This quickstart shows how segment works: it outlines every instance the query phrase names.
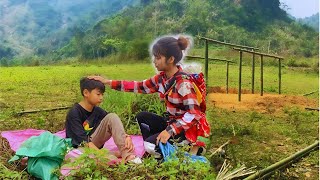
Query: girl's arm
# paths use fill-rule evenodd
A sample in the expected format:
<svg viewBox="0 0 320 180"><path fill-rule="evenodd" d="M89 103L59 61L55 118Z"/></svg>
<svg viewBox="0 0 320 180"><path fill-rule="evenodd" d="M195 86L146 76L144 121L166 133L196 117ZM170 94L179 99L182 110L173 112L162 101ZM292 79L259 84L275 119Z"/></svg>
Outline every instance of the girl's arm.
<svg viewBox="0 0 320 180"><path fill-rule="evenodd" d="M91 76L87 77L90 79L94 79L102 82L103 84L108 85L113 89L120 91L129 92L141 93L146 94L154 93L158 91L159 87L158 83L159 81L159 75L155 75L155 76L149 79L144 80L139 82L140 81L136 81L116 80L109 80L104 78L100 76Z"/></svg>
<svg viewBox="0 0 320 180"><path fill-rule="evenodd" d="M152 78L141 81L126 81L124 80L120 81L116 80L112 80L110 83L110 87L113 89L120 91L131 92L147 94L153 93L157 92L159 87L158 84L158 77L157 75L153 77Z"/></svg>

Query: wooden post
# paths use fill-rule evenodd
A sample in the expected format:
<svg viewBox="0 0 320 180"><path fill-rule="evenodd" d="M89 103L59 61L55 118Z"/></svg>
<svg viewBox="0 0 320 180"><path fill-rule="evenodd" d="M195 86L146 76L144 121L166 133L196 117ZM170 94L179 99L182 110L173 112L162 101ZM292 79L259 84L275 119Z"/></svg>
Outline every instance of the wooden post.
<svg viewBox="0 0 320 180"><path fill-rule="evenodd" d="M252 59L252 94L254 94L254 89L255 75L255 54L253 54Z"/></svg>
<svg viewBox="0 0 320 180"><path fill-rule="evenodd" d="M281 60L279 57L279 75L278 73L279 77L279 94L281 94Z"/></svg>
<svg viewBox="0 0 320 180"><path fill-rule="evenodd" d="M226 62L227 66L226 69L227 67L226 72L226 92L228 95L228 91L229 81L228 83L229 79L229 63L227 60L227 64Z"/></svg>
<svg viewBox="0 0 320 180"><path fill-rule="evenodd" d="M261 68L260 79L260 84L261 82L260 86L261 90L260 88L260 95L263 96L263 55L261 55L260 70Z"/></svg>
<svg viewBox="0 0 320 180"><path fill-rule="evenodd" d="M239 68L239 82L238 97L238 101L241 101L241 82L242 68L242 51L240 51L240 55Z"/></svg>
<svg viewBox="0 0 320 180"><path fill-rule="evenodd" d="M206 86L208 89L208 40L205 40L205 74Z"/></svg>

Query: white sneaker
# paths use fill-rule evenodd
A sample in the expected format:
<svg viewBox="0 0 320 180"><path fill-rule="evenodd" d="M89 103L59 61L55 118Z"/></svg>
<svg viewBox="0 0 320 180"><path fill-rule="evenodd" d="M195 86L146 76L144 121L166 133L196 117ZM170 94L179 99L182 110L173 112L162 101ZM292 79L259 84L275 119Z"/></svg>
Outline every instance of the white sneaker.
<svg viewBox="0 0 320 180"><path fill-rule="evenodd" d="M141 158L136 156L134 159L128 161L129 163L136 164L142 164L142 162Z"/></svg>

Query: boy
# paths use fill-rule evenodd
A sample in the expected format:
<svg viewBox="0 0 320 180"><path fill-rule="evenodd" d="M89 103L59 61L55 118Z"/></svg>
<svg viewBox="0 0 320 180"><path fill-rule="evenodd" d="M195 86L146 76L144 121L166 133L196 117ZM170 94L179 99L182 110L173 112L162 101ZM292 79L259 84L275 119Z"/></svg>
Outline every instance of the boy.
<svg viewBox="0 0 320 180"><path fill-rule="evenodd" d="M106 141L113 137L116 144L120 152L121 156L125 161L138 164L142 163L141 159L133 154L134 148L130 136L126 134L122 123L119 117L114 113L108 113L104 110L97 106L102 102L103 98L103 93L105 92L105 88L104 84L100 82L95 80L91 80L85 77L80 80L80 87L83 98L81 102L75 104L70 110L67 115L65 124L66 130L66 137L72 139L72 143L73 147L77 148L80 144L84 142L89 148L97 149L101 149Z"/></svg>

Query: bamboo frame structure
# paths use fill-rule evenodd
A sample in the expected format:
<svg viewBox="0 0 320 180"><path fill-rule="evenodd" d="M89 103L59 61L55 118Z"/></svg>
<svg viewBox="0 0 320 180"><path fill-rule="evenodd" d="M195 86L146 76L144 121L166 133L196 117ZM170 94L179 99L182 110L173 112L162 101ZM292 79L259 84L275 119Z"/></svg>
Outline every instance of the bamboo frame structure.
<svg viewBox="0 0 320 180"><path fill-rule="evenodd" d="M242 48L251 50L253 53L255 50L259 50L259 48L247 46L235 44L224 42L208 38L199 36L198 38L205 41L205 72L206 86L208 86L208 63L209 59L208 54L208 42L214 43L217 44L229 46L235 48ZM227 65L227 73L229 73L228 69L229 65L228 63ZM228 78L227 77L227 81L226 85L228 86ZM227 88L227 94L228 92L228 87ZM253 60L254 62L254 59Z"/></svg>
<svg viewBox="0 0 320 180"><path fill-rule="evenodd" d="M244 52L249 53L253 55L252 60L252 93L254 93L254 78L255 60L255 55L260 55L260 95L263 96L263 62L264 56L278 59L278 93L281 94L281 78L282 80L281 73L281 60L285 59L284 58L280 56L269 54L258 52L256 52L252 50L251 51L246 49L238 48L232 48L240 52L240 56L239 71L241 70L240 66L242 65L242 52ZM238 101L241 101L241 72L239 72L239 90Z"/></svg>

